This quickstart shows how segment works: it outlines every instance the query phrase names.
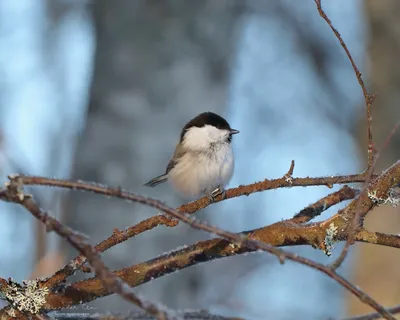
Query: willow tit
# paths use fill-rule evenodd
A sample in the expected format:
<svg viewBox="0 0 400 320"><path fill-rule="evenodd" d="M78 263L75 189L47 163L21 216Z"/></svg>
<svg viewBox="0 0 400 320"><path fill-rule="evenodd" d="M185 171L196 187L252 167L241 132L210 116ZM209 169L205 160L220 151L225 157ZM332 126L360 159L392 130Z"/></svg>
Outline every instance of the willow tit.
<svg viewBox="0 0 400 320"><path fill-rule="evenodd" d="M228 122L220 116L211 112L204 112L189 121L182 129L179 142L176 146L174 154L167 166L165 174L155 177L144 185L146 186L153 187L168 180L171 185L176 192L185 198L190 199L194 199L206 194L212 202L216 196L222 194L225 198L225 193L224 188L232 177L234 169L234 158L231 144L232 136L240 131L231 128Z"/></svg>

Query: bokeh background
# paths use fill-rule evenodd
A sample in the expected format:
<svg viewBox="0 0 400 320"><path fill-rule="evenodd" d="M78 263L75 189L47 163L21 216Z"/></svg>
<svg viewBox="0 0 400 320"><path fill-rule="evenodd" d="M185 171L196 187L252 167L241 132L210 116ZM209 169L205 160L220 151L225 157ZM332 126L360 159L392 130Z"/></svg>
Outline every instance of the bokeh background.
<svg viewBox="0 0 400 320"><path fill-rule="evenodd" d="M313 176L355 173L365 169L366 131L362 93L348 59L327 25L319 16L313 0L112 0L0 0L0 172L4 182L8 174L16 172L54 177L92 180L158 198L175 207L183 202L166 186L150 189L141 186L150 178L163 172L184 124L200 112L213 111L222 115L242 133L234 138L236 169L231 186L282 176L288 169L292 158L296 161L295 176ZM255 253L198 265L151 282L135 289L147 298L176 309L205 308L215 313L255 319L323 319L372 311L341 289L335 282L311 269L288 262L284 266L267 254ZM379 95L373 110L373 135L379 148L400 117L400 65L400 2L396 0L337 0L323 2L324 9L343 37L371 90ZM55 235L46 235L42 227L29 214L10 204L0 203L0 276L19 280L51 274L76 253ZM128 227L154 214L154 210L138 205L87 194L40 188L31 191L41 204L63 222L90 236L93 245L110 235L114 228ZM195 215L227 230L238 232L259 227L287 218L332 190L323 186L270 191L225 201ZM399 251L393 249L356 244L340 272L385 305L399 304L400 299ZM102 255L110 268L115 269L134 264L210 236L182 225L173 229L160 227L117 246ZM370 229L400 233L399 209L381 208L368 217L367 224ZM128 311L135 307L112 295L90 304L89 312ZM399 158L400 135L396 134L379 160L378 171ZM321 262L331 262L341 249L339 244L331 258L312 248L289 248ZM322 218L337 211L336 207L324 214Z"/></svg>

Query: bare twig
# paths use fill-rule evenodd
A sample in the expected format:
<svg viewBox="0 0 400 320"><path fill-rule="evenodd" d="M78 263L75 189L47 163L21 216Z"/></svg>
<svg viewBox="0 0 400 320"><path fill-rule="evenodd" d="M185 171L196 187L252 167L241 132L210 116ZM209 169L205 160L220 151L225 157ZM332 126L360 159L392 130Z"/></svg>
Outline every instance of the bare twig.
<svg viewBox="0 0 400 320"><path fill-rule="evenodd" d="M367 149L368 153L368 166L366 172L366 180L363 187L362 193L366 193L367 191L369 181L371 181L376 163L380 153L375 154L375 150L372 135L372 117L371 112L372 104L375 98L375 96L368 93L360 72L356 65L352 56L341 36L328 17L322 8L321 0L314 0L317 6L317 9L320 15L326 22L334 33L345 52L351 64L356 76L363 93L366 107L367 121L367 127L368 145ZM332 269L337 269L344 261L348 253L349 248L352 243L355 232L358 226L362 226L362 221L360 221L360 217L359 210L356 210L354 217L352 218L352 222L348 233L348 237L344 247L340 255L331 265ZM383 148L387 145L400 123L400 121L392 131L388 138L387 138ZM361 196L360 198L359 205L361 204Z"/></svg>
<svg viewBox="0 0 400 320"><path fill-rule="evenodd" d="M310 221L317 216L319 216L322 212L339 203L343 201L352 199L359 194L359 190L354 189L347 186L344 186L343 188L322 198L313 204L305 208L298 213L291 219L288 221L295 223L302 224Z"/></svg>
<svg viewBox="0 0 400 320"><path fill-rule="evenodd" d="M347 256L350 245L352 244L356 229L360 224L362 227L362 221L359 221L361 215L360 208L362 201L362 197L360 196L355 213L350 226L350 229L348 233L348 237L346 242L339 256L331 265L332 269L337 269L343 262ZM367 179L363 186L361 193L363 196L367 193L368 187L368 183L372 178L372 177L377 161L385 147L387 146L400 124L400 120L389 134L385 141L383 147L377 153L373 152L372 158L372 164L368 167L366 175Z"/></svg>
<svg viewBox="0 0 400 320"><path fill-rule="evenodd" d="M389 143L392 139L394 135L400 126L400 119L393 128L391 132L389 134L382 146L381 151L381 152L387 147Z"/></svg>
<svg viewBox="0 0 400 320"><path fill-rule="evenodd" d="M269 180L268 179L248 185L244 185L226 190L226 199L233 198L246 195L247 196L253 193L280 188L302 186L313 186L324 185L330 187L336 184L341 184L365 182L366 173L359 174L340 176L294 178L288 180L286 174L281 178ZM96 183L81 181L75 181L55 179L35 176L29 176L19 175L22 185L38 185L64 188L74 190L78 190L87 191L118 198L126 200L131 200L132 193L125 191L120 188L114 188ZM176 210L187 213L193 213L207 207L211 204L207 196L193 202L183 205ZM223 201L222 197L216 197L215 202Z"/></svg>
<svg viewBox="0 0 400 320"><path fill-rule="evenodd" d="M362 222L360 221L361 213L360 207L362 203L363 196L365 196L367 192L368 188L368 179L364 184L361 191L361 195L358 199L356 208L354 216L352 217L347 239L345 244L338 258L331 264L331 269L335 270L341 266L347 255L350 247L352 245L355 233L358 227L362 227ZM367 172L367 176L370 177L372 176L378 156L373 159L372 165L368 167Z"/></svg>
<svg viewBox="0 0 400 320"><path fill-rule="evenodd" d="M21 204L24 207L35 217L44 223L48 231L54 231L65 239L74 247L85 256L94 270L97 276L103 284L106 287L111 291L116 293L126 300L134 304L160 319L177 319L177 317L169 313L167 309L156 305L138 297L129 286L107 268L94 248L87 243L85 238L71 229L63 225L54 218L43 212L31 196L24 194L21 189L21 184L18 177L10 178L10 183L5 191L0 194L2 198L12 202Z"/></svg>
<svg viewBox="0 0 400 320"><path fill-rule="evenodd" d="M381 314L377 313L370 313L368 314L362 315L348 318L342 319L345 320L372 320L381 319ZM392 314L396 314L400 313L400 305L390 308L386 309Z"/></svg>
<svg viewBox="0 0 400 320"><path fill-rule="evenodd" d="M113 234L108 238L104 240L94 247L97 252L103 252L111 247L123 242L141 233L149 230L160 225L165 225L171 227L178 225L176 220L172 220L165 216L157 215L142 221L138 224L121 231L119 230L114 230ZM47 287L52 288L56 286L62 282L68 277L72 275L77 270L86 262L86 257L83 255L79 255L68 264L62 269L56 273L51 277L42 283L42 285Z"/></svg>
<svg viewBox="0 0 400 320"><path fill-rule="evenodd" d="M372 135L372 118L371 111L372 105L375 99L375 96L368 93L360 72L356 65L352 56L341 36L330 20L325 13L322 8L321 0L314 0L317 6L317 9L320 15L327 23L337 38L339 42L343 48L351 64L361 88L363 93L366 107L367 120L367 124L368 158L368 169L372 165L373 159L373 155L374 147Z"/></svg>

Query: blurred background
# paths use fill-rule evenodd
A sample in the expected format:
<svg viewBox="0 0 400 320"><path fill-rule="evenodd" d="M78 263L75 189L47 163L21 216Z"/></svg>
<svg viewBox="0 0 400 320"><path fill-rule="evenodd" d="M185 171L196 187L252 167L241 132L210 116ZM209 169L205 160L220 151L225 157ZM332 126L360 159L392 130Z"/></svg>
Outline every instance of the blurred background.
<svg viewBox="0 0 400 320"><path fill-rule="evenodd" d="M8 174L18 172L35 175L96 181L160 199L172 206L179 206L183 200L176 197L167 185L152 189L142 187L143 183L163 172L185 123L200 112L213 111L222 115L241 132L233 141L236 158L236 170L230 187L285 175L293 158L296 162L295 176L348 174L362 171L366 164L366 129L362 93L348 59L327 24L319 17L314 1L232 0L94 0L0 0L0 172L4 182ZM198 265L148 283L135 289L150 300L161 302L174 309L205 308L214 313L256 319L324 319L372 311L341 289L335 282L311 269L288 262L281 266L276 259L266 254L254 253ZM343 37L372 92L379 94L373 110L373 133L379 148L400 117L400 68L397 62L400 51L400 2L393 0L323 1L324 9ZM55 235L46 235L41 225L14 205L0 203L0 276L19 280L50 275L77 254ZM153 215L155 211L139 205L92 195L51 189L36 188L31 191L42 206L63 222L88 235L94 244L109 236L115 228L125 228ZM324 186L270 191L225 201L200 212L196 216L224 229L237 232L260 227L289 217L331 191ZM399 252L393 249L356 244L340 272L386 306L398 304L400 300ZM171 229L160 227L117 246L102 255L110 269L122 268L211 236L183 226ZM400 233L399 209L379 208L366 221L370 230ZM89 312L127 311L135 308L114 295L91 303ZM400 135L396 134L379 160L378 172L399 158ZM289 248L294 251L324 263L333 261L342 247L338 244L331 258L312 248ZM323 215L322 219L337 211L336 206Z"/></svg>

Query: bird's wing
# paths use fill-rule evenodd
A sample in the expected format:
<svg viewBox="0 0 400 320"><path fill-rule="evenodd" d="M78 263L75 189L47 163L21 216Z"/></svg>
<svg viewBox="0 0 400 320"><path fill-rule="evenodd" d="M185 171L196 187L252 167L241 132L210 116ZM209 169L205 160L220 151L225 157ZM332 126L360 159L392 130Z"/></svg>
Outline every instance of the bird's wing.
<svg viewBox="0 0 400 320"><path fill-rule="evenodd" d="M184 154L184 153L181 146L178 143L175 149L174 155L173 157L169 162L166 169L166 174L168 174L170 170L172 170L179 161L179 160Z"/></svg>

